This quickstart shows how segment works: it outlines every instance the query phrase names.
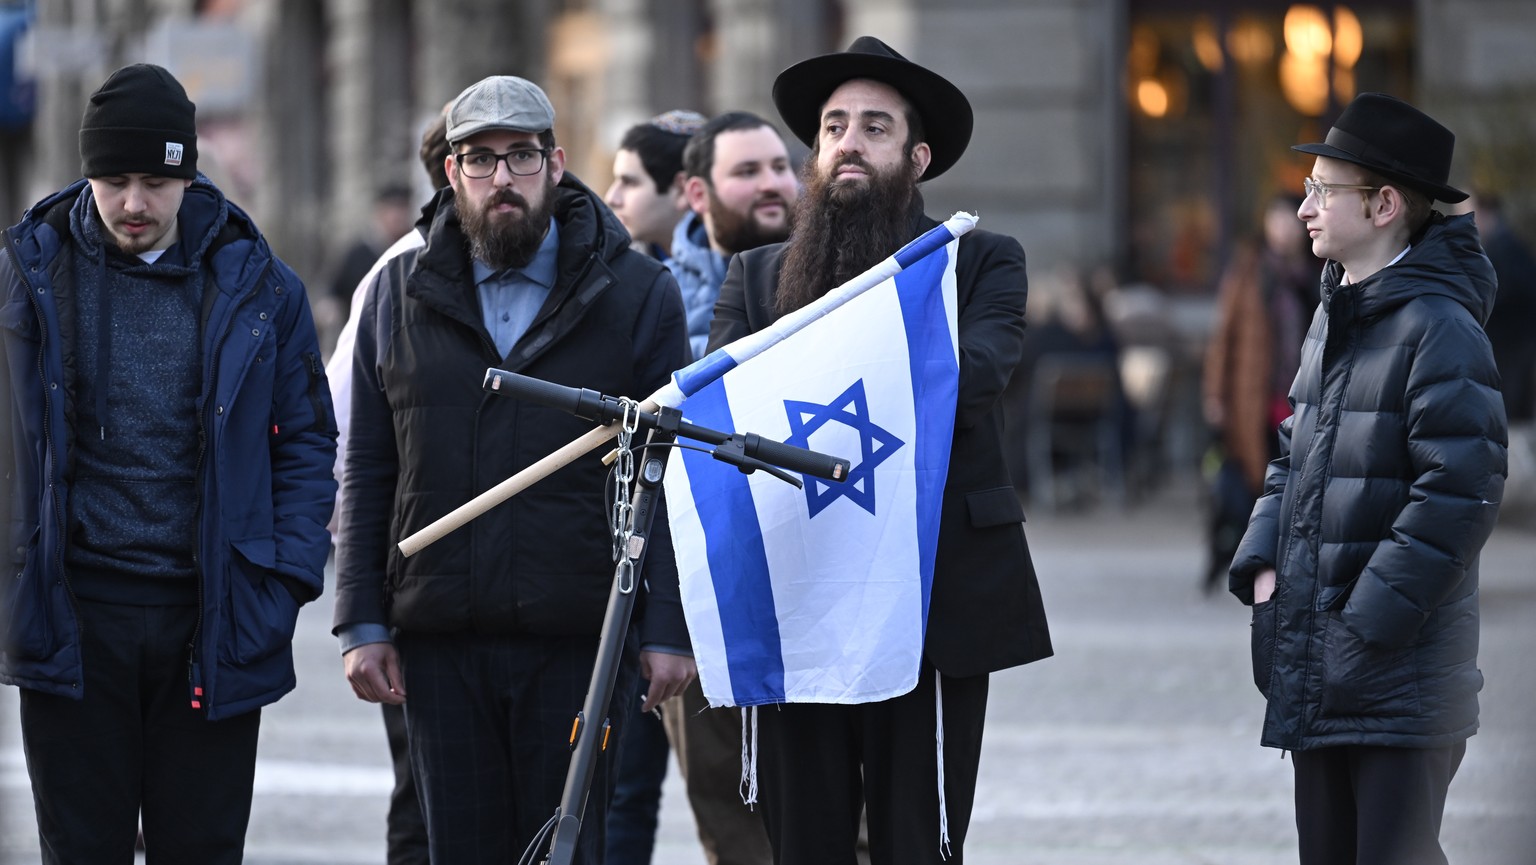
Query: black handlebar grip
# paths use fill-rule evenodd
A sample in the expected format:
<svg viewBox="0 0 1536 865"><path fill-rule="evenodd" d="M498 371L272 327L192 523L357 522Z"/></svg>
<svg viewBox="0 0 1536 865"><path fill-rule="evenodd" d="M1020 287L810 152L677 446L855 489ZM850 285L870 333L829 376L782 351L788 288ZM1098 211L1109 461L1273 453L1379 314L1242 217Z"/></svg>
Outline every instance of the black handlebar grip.
<svg viewBox="0 0 1536 865"><path fill-rule="evenodd" d="M745 455L782 468L799 473L839 482L846 481L850 467L849 461L826 454L786 444L750 433L745 436Z"/></svg>
<svg viewBox="0 0 1536 865"><path fill-rule="evenodd" d="M484 389L502 395L525 400L577 415L582 398L586 392L581 389L564 386L495 368L488 368L483 383Z"/></svg>

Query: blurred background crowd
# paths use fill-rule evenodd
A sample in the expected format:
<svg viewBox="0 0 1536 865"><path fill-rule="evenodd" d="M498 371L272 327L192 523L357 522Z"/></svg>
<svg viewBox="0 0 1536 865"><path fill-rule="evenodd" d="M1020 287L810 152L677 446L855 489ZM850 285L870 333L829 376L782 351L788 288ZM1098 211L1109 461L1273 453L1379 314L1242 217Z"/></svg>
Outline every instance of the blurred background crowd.
<svg viewBox="0 0 1536 865"><path fill-rule="evenodd" d="M0 209L9 224L35 199L77 177L79 106L110 69L140 59L168 66L198 104L200 167L264 226L277 252L305 278L326 340L334 340L359 270L406 228L430 193L415 154L422 130L463 86L489 74L518 74L542 83L558 108L557 133L575 173L594 189L607 189L620 134L665 109L750 110L775 119L768 86L781 68L870 32L954 81L974 102L977 134L964 162L924 189L929 213L978 212L985 227L1019 237L1030 258L1029 350L1008 395L1016 483L1036 508L1131 507L1170 480L1198 478L1206 491L1214 579L1227 533L1251 503L1300 336L1315 304L1317 269L1294 211L1309 163L1288 146L1320 138L1355 93L1380 90L1411 100L1458 133L1453 183L1474 190L1478 222L1501 279L1500 303L1488 327L1503 375L1514 436L1507 513L1536 526L1536 459L1531 455L1536 308L1536 64L1536 4L1514 0L1354 0L1350 4L1244 0L368 0L0 0Z"/></svg>

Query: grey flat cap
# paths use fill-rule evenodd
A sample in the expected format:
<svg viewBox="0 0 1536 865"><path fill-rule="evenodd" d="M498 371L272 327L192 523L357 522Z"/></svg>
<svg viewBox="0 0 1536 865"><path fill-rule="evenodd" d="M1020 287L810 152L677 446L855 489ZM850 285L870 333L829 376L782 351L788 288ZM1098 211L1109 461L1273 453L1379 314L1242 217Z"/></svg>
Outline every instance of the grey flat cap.
<svg viewBox="0 0 1536 865"><path fill-rule="evenodd" d="M501 129L521 132L538 133L553 128L555 112L545 93L536 85L525 79L513 76L490 76L468 87L453 101L448 110L446 135L450 143L455 144L484 130Z"/></svg>

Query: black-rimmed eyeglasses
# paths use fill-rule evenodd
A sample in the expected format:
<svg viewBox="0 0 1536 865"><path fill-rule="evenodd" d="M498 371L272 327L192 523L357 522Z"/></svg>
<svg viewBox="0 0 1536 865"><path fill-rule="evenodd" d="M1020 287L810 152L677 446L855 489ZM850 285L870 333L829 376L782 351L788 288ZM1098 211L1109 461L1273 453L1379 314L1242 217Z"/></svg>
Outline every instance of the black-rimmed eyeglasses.
<svg viewBox="0 0 1536 865"><path fill-rule="evenodd" d="M485 179L494 175L499 162L505 162L512 175L527 176L538 174L544 166L549 150L545 149L521 148L499 154L488 151L471 151L454 155L460 170L465 176L475 179Z"/></svg>

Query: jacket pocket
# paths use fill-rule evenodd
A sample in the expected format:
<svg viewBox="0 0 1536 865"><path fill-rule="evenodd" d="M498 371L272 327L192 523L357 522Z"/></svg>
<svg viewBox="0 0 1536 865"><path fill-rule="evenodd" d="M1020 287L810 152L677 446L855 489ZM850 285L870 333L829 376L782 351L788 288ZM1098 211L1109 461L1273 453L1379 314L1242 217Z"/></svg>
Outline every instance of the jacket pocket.
<svg viewBox="0 0 1536 865"><path fill-rule="evenodd" d="M0 330L15 334L34 346L40 338L41 328L37 320L37 315L30 298L24 290L18 288L0 297Z"/></svg>
<svg viewBox="0 0 1536 865"><path fill-rule="evenodd" d="M977 491L966 494L966 503L967 511L972 527L985 528L1004 525L1022 523L1025 517L1021 503L1015 490L1010 486Z"/></svg>
<svg viewBox="0 0 1536 865"><path fill-rule="evenodd" d="M14 546L14 556L10 558L8 571L4 576L4 617L0 632L5 653L15 659L41 660L52 656L56 650L53 625L50 618L48 591L35 561L39 532L35 527L25 541ZM13 531L11 537L17 537L18 532Z"/></svg>
<svg viewBox="0 0 1536 865"><path fill-rule="evenodd" d="M1276 601L1272 598L1252 606L1251 643L1252 669L1254 682L1260 693L1268 699L1270 682L1273 674L1276 639Z"/></svg>
<svg viewBox="0 0 1536 865"><path fill-rule="evenodd" d="M273 573L275 562L275 544L271 537L231 541L234 553L230 560L227 606L229 625L219 653L241 665L271 657L291 645L300 605L284 584Z"/></svg>
<svg viewBox="0 0 1536 865"><path fill-rule="evenodd" d="M1325 613L1321 704L1320 709L1325 716L1406 716L1419 714L1420 706L1415 649L1411 646L1389 649L1373 646L1349 630L1338 611Z"/></svg>

